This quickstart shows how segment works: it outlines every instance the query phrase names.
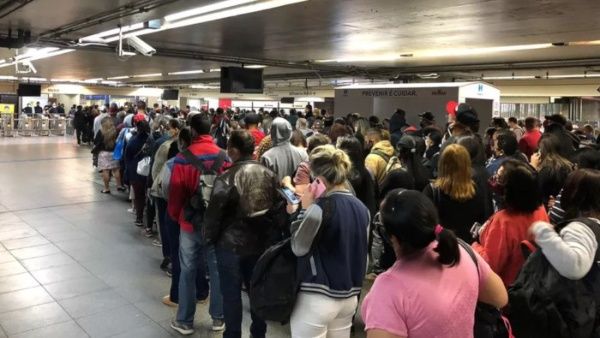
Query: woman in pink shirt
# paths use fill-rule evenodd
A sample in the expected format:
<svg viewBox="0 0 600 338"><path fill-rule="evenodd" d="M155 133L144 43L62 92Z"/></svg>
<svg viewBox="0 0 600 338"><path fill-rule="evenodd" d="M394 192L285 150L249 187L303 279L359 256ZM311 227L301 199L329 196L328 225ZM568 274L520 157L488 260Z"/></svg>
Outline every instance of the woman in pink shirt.
<svg viewBox="0 0 600 338"><path fill-rule="evenodd" d="M466 338L473 337L474 316L477 300L498 307L504 307L509 299L501 279L492 271L487 263L477 255L479 270L467 252L458 243L453 231L443 229L438 223L438 217L432 202L420 192L397 189L389 193L382 204L381 219L398 258L394 265L387 271L378 277L362 305L362 317L365 323L368 338L423 338L442 337L453 338L457 337Z"/></svg>

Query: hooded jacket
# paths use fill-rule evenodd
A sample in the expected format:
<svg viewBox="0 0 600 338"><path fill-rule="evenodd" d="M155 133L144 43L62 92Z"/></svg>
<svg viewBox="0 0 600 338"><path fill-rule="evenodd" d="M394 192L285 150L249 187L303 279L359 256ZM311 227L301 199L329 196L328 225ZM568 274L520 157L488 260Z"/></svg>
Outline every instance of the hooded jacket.
<svg viewBox="0 0 600 338"><path fill-rule="evenodd" d="M383 140L375 144L371 150L370 154L366 156L365 163L366 167L376 180L378 185L382 184L385 178L385 170L390 158L394 155L395 151L390 142L386 140Z"/></svg>
<svg viewBox="0 0 600 338"><path fill-rule="evenodd" d="M256 161L248 160L243 160L237 162L215 181L212 196L205 214L203 231L206 242L231 250L240 255L246 255L261 254L267 247L273 243L274 234L283 227L287 220L283 200L276 190L279 184L274 173Z"/></svg>
<svg viewBox="0 0 600 338"><path fill-rule="evenodd" d="M277 176L279 182L286 176L292 177L296 169L301 162L308 160L308 156L305 150L294 147L290 142L292 134L292 126L287 120L278 117L274 119L270 130L270 134L272 142L272 148L267 151L261 158L261 163L274 172Z"/></svg>

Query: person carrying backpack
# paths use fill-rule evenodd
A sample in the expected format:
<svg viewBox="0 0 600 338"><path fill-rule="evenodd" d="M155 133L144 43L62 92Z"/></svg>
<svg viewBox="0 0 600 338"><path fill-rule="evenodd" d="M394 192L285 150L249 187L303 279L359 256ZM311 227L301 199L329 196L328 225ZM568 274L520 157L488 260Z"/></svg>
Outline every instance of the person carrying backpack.
<svg viewBox="0 0 600 338"><path fill-rule="evenodd" d="M394 156L395 150L390 141L384 139L381 129L376 128L372 128L367 131L366 139L371 149L365 160L365 166L373 176L379 187L382 184L386 176L387 172L389 172L388 165L390 161Z"/></svg>
<svg viewBox="0 0 600 338"><path fill-rule="evenodd" d="M299 291L291 317L291 332L293 337L301 338L318 337L349 337L352 324L367 267L368 243L368 233L370 218L368 209L354 196L347 189L346 183L351 165L350 158L341 150L328 145L315 148L310 155L311 171L325 187L321 197L317 195L320 189L318 185L312 185L302 196L302 210L298 220L292 224L291 250L299 258L297 267L299 284Z"/></svg>
<svg viewBox="0 0 600 338"><path fill-rule="evenodd" d="M515 282L509 290L510 308L509 314L516 337L548 338L559 337L598 337L600 333L600 276L598 244L600 240L600 172L596 170L581 169L569 174L561 198L561 204L566 213L565 219L572 219L554 226L546 222L535 222L530 230L535 237L535 242L540 248L529 257Z"/></svg>
<svg viewBox="0 0 600 338"><path fill-rule="evenodd" d="M230 164L224 152L214 143L213 138L209 135L211 124L210 117L206 114L202 113L192 116L190 123L193 138L192 143L186 150L176 156L171 176L169 192L168 212L170 217L178 221L181 229L180 238L180 260L179 305L176 318L171 321L171 328L184 335L194 334L193 323L198 294L207 296L209 291L206 281L204 290L196 290L195 281L196 275L205 276L203 257L205 253L210 277L210 305L209 312L213 320L212 330L219 331L224 330L222 302L216 259L214 249L209 246L205 246L202 234L202 221L210 193L204 184L209 179L214 180L215 175L223 172Z"/></svg>
<svg viewBox="0 0 600 338"><path fill-rule="evenodd" d="M277 191L279 185L276 174L252 158L255 145L253 135L246 130L233 131L228 141L227 153L234 163L223 175L219 176L215 182L212 196L205 215L204 228L205 241L215 247L220 279L226 328L223 337L234 337L241 338L242 317L243 311L241 289L242 283L249 287L253 270L260 255L271 245L287 221L284 202ZM267 327L264 321L251 312L252 322L250 329L253 338L265 337Z"/></svg>

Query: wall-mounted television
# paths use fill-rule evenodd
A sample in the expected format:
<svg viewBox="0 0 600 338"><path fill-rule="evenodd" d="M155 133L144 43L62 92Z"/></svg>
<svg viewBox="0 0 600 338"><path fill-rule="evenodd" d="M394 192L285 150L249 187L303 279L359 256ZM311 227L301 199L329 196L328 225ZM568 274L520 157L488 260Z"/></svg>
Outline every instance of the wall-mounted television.
<svg viewBox="0 0 600 338"><path fill-rule="evenodd" d="M28 84L20 83L17 92L18 96L33 97L37 97L41 96L41 85L37 84Z"/></svg>
<svg viewBox="0 0 600 338"><path fill-rule="evenodd" d="M263 69L252 69L237 67L222 67L220 74L220 93L263 93L264 84L263 81Z"/></svg>
<svg viewBox="0 0 600 338"><path fill-rule="evenodd" d="M164 90L161 97L162 100L178 100L179 98L179 90L177 89L164 89Z"/></svg>

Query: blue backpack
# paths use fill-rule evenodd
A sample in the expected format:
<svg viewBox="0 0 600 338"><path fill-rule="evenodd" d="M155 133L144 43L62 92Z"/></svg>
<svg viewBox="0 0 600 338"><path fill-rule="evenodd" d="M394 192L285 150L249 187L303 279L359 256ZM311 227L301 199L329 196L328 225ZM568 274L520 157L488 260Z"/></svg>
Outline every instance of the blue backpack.
<svg viewBox="0 0 600 338"><path fill-rule="evenodd" d="M117 161L120 161L123 157L124 150L125 146L125 136L128 132L128 128L124 128L119 135L113 151L113 159Z"/></svg>

